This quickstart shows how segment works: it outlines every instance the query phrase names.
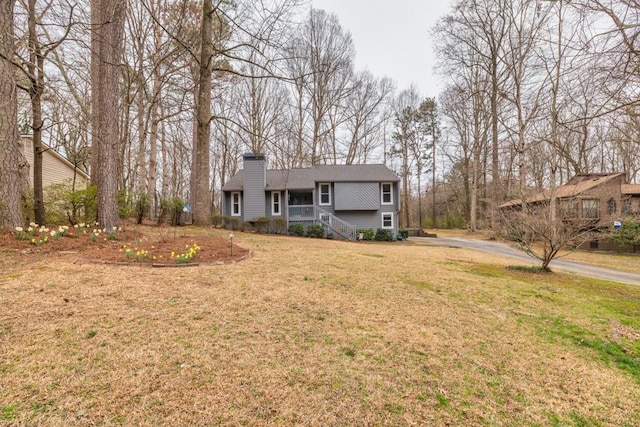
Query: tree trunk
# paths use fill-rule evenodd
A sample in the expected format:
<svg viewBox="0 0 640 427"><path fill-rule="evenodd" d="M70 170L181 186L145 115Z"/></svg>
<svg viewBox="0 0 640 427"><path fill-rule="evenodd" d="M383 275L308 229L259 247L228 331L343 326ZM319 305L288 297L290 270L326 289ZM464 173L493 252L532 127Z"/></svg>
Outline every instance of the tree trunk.
<svg viewBox="0 0 640 427"><path fill-rule="evenodd" d="M145 91L146 79L144 72L143 41L138 39L138 62L139 69L136 78L136 82L138 91L136 99L136 112L138 139L138 152L136 157L137 169L137 173L133 173L134 181L132 184L137 197L147 194L147 145L147 123L145 119L146 111L145 111L146 89Z"/></svg>
<svg viewBox="0 0 640 427"><path fill-rule="evenodd" d="M422 185L421 178L422 172L421 167L418 167L417 180L418 181L417 186L418 192L417 190L418 198L418 222L419 236L421 236L423 227L422 220Z"/></svg>
<svg viewBox="0 0 640 427"><path fill-rule="evenodd" d="M169 148L167 142L167 137L164 125L160 129L161 158L162 166L162 183L160 195L160 200L154 195L153 201L156 208L156 212L161 199L166 199L169 193L170 173ZM161 115L164 116L164 109L161 104ZM177 161L174 157L174 162Z"/></svg>
<svg viewBox="0 0 640 427"><path fill-rule="evenodd" d="M479 179L480 157L478 148L474 147L472 164L471 175L470 196L469 219L469 230L472 232L476 232L478 228L477 226L478 208L477 204L478 200L478 187ZM477 140L474 144L478 144Z"/></svg>
<svg viewBox="0 0 640 427"><path fill-rule="evenodd" d="M30 83L29 90L29 94L31 102L32 118L33 140L33 194L35 222L41 225L45 224L45 213L43 187L42 165L43 165L42 155L43 151L42 144L42 94L44 90L44 72L43 68L44 58L42 54L42 49L36 31L36 0L29 0L28 5L28 41L29 47L28 78Z"/></svg>
<svg viewBox="0 0 640 427"><path fill-rule="evenodd" d="M98 180L97 174L98 170L98 158L97 154L98 146L97 136L99 103L98 100L98 92L95 87L91 91L91 107L90 111L91 133L91 143L90 178L90 183L97 186ZM99 6L100 0L91 0L90 4L91 36L90 43L91 49L90 72L90 80L92 84L98 82L98 70L99 60L98 55L99 43L98 30L100 19Z"/></svg>
<svg viewBox="0 0 640 427"><path fill-rule="evenodd" d="M147 199L150 206L154 205L154 199L156 194L157 180L157 154L159 117L162 87L162 79L160 66L162 57L157 51L154 56L153 83L153 95L151 107L151 118L149 164L149 173L147 187ZM158 48L161 44L161 28L159 24L154 21L154 45ZM154 10L158 10L158 5L153 4Z"/></svg>
<svg viewBox="0 0 640 427"><path fill-rule="evenodd" d="M21 162L21 156L17 123L17 98L14 68L7 58L12 58L14 50L14 39L13 30L14 26L13 11L15 0L0 0L0 163L3 167L0 167L0 229L10 229L23 225L23 221L20 202L21 180L21 168L26 167L26 162Z"/></svg>
<svg viewBox="0 0 640 427"><path fill-rule="evenodd" d="M192 144L191 167L189 179L189 202L192 208L196 205L197 183L196 164L197 166L197 153L196 149L198 138L198 126L199 82L197 78L195 78L194 91L194 110L192 130L193 141Z"/></svg>
<svg viewBox="0 0 640 427"><path fill-rule="evenodd" d="M437 229L438 225L437 224L436 199L437 201L436 192L436 165L437 143L437 139L434 137L432 147L432 228Z"/></svg>
<svg viewBox="0 0 640 427"><path fill-rule="evenodd" d="M213 16L214 10L212 0L204 0L201 34L201 51L199 67L198 102L196 114L197 122L197 138L195 142L195 173L193 178L196 182L194 186L195 190L193 211L194 215L194 223L201 226L210 225L211 221L210 161L210 131L211 109L212 67L214 50L212 36Z"/></svg>
<svg viewBox="0 0 640 427"><path fill-rule="evenodd" d="M93 47L92 64L92 89L93 151L96 181L98 189L98 223L101 228L110 229L118 225L118 194L119 136L118 110L119 102L119 65L122 61L124 25L126 12L126 2L121 0L92 0L92 7L92 27L92 43Z"/></svg>
<svg viewBox="0 0 640 427"><path fill-rule="evenodd" d="M410 227L410 219L409 202L410 198L409 177L408 150L406 141L405 143L404 141L402 151L402 182L403 188L401 210L403 214L403 220L404 224L401 225L404 227Z"/></svg>
<svg viewBox="0 0 640 427"><path fill-rule="evenodd" d="M149 164L147 190L147 200L150 204L152 203L156 193L157 179L157 156L158 134L158 110L159 106L158 105L159 99L156 98L151 106L152 109L151 114L150 147L149 156Z"/></svg>
<svg viewBox="0 0 640 427"><path fill-rule="evenodd" d="M492 191L490 211L490 221L491 229L495 232L497 229L497 216L498 208L502 195L499 166L499 149L498 126L499 119L498 110L498 92L499 88L497 78L497 57L492 56L492 80L490 100L491 116L491 123L492 141L491 145L492 159Z"/></svg>

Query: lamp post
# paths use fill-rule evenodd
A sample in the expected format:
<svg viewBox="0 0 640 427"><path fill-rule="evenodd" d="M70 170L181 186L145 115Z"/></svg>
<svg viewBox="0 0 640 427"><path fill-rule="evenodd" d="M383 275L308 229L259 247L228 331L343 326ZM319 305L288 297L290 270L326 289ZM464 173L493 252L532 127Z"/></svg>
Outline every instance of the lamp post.
<svg viewBox="0 0 640 427"><path fill-rule="evenodd" d="M234 235L232 231L229 235L230 241L230 254L232 257L233 253L233 241Z"/></svg>

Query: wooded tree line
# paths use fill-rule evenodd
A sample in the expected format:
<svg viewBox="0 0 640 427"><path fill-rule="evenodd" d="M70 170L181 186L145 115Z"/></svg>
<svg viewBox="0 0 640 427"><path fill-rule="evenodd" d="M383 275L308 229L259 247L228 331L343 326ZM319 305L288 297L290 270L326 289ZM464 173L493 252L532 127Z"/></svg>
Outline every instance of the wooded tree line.
<svg viewBox="0 0 640 427"><path fill-rule="evenodd" d="M475 0L456 1L450 13L441 20L434 30L441 74L447 78L448 83L440 98L446 145L444 152L451 166L443 178L450 196L463 204L470 229L496 225L496 207L504 200L521 197L528 192L560 185L577 173L623 171L633 183L640 172L638 122L638 57L640 22L640 5L637 1L615 0Z"/></svg>
<svg viewBox="0 0 640 427"><path fill-rule="evenodd" d="M434 31L446 88L439 98L425 98L413 87L398 92L392 80L354 69L355 44L335 15L309 8L297 0L274 0L266 2L215 0L16 0L0 0L0 162L11 166L0 170L0 224L6 228L22 224L17 190L25 169L16 149L18 128L34 133L34 152L44 149L39 138L65 154L74 164L89 171L98 187L98 220L105 228L118 223L117 200L132 203L144 197L153 207L174 197L192 205L196 223L207 224L219 207L219 188L239 169L242 152L265 153L274 169L319 164L386 163L402 177L401 226L416 226L429 211L432 225L452 212L465 218L471 228L494 224L497 203L516 194L565 180L576 172L622 170L632 179L638 174L637 33L639 5L622 0L491 0L457 1ZM35 219L43 196L34 178Z"/></svg>
<svg viewBox="0 0 640 427"><path fill-rule="evenodd" d="M307 7L296 0L276 0L268 2L213 0L70 1L52 0L5 1L9 43L2 57L8 74L23 91L17 91L18 127L33 133L35 150L42 150L41 140L64 153L78 167L91 171L92 180L98 185L98 220L106 226L118 222L113 202L119 196L131 202L143 197L157 207L161 200L178 198L192 205L197 223L208 224L219 203L218 190L238 169L241 154L248 151L266 153L273 168L297 167L320 163L363 163L383 160L385 123L390 119L394 87L391 80L353 69L355 51L350 34L341 27L335 15ZM36 207L43 196L35 181ZM14 225L18 219L5 216L4 224Z"/></svg>

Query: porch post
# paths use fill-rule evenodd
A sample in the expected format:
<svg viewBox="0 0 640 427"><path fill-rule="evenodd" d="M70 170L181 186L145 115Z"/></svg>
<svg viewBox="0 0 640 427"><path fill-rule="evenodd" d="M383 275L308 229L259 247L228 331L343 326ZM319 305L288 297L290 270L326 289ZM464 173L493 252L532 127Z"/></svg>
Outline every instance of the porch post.
<svg viewBox="0 0 640 427"><path fill-rule="evenodd" d="M285 207L286 231L288 234L289 224L289 193L288 189L285 189L284 194L284 199L287 203L283 203Z"/></svg>

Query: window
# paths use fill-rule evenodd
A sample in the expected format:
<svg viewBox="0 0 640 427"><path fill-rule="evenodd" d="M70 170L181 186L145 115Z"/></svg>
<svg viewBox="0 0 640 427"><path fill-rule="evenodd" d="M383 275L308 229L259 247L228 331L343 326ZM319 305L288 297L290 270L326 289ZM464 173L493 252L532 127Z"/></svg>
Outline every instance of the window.
<svg viewBox="0 0 640 427"><path fill-rule="evenodd" d="M321 183L323 184L319 184L320 194L319 205L331 205L331 192L330 194L331 185L327 183Z"/></svg>
<svg viewBox="0 0 640 427"><path fill-rule="evenodd" d="M627 215L631 213L632 211L631 199L627 198L623 201L622 209L622 213Z"/></svg>
<svg viewBox="0 0 640 427"><path fill-rule="evenodd" d="M313 198L313 192L289 192L289 205L297 206L304 205L314 205Z"/></svg>
<svg viewBox="0 0 640 427"><path fill-rule="evenodd" d="M582 218L598 218L598 206L597 199L582 199Z"/></svg>
<svg viewBox="0 0 640 427"><path fill-rule="evenodd" d="M577 216L576 213L576 204L575 200L562 200L561 202L561 206L563 218L574 218Z"/></svg>
<svg viewBox="0 0 640 427"><path fill-rule="evenodd" d="M272 215L277 216L281 215L281 210L280 206L281 202L281 192L272 192Z"/></svg>
<svg viewBox="0 0 640 427"><path fill-rule="evenodd" d="M615 215L616 213L616 202L614 199L610 199L607 203L607 211L608 215Z"/></svg>
<svg viewBox="0 0 640 427"><path fill-rule="evenodd" d="M389 205L393 204L393 188L391 183L382 183L381 186L381 204L384 205Z"/></svg>
<svg viewBox="0 0 640 427"><path fill-rule="evenodd" d="M393 213L389 212L387 213L382 213L382 228L385 229L393 229Z"/></svg>
<svg viewBox="0 0 640 427"><path fill-rule="evenodd" d="M232 193L231 194L231 206L232 204L231 215L234 216L241 216L241 197L239 192L234 192Z"/></svg>

